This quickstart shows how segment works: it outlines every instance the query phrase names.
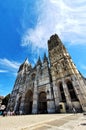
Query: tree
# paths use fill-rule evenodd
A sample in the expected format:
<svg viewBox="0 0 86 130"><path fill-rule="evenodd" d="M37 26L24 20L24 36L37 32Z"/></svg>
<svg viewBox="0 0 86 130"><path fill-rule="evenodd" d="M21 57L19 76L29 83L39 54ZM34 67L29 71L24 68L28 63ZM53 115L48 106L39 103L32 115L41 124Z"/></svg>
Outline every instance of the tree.
<svg viewBox="0 0 86 130"><path fill-rule="evenodd" d="M7 107L8 102L10 97L10 94L9 94L7 95L6 95L2 101L2 105L5 105Z"/></svg>

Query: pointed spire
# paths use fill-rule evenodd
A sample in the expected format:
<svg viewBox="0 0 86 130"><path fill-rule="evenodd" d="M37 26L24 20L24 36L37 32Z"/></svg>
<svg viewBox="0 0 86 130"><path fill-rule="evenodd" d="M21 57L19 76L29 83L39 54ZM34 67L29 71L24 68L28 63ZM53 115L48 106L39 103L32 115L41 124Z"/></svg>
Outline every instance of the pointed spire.
<svg viewBox="0 0 86 130"><path fill-rule="evenodd" d="M26 58L24 62L25 63L29 64L28 58Z"/></svg>
<svg viewBox="0 0 86 130"><path fill-rule="evenodd" d="M44 53L44 57L43 62L48 62L48 57L47 59L46 53Z"/></svg>
<svg viewBox="0 0 86 130"><path fill-rule="evenodd" d="M20 65L18 72L19 72L24 69L25 66L31 67L31 65L28 60L28 58L26 58L24 62Z"/></svg>
<svg viewBox="0 0 86 130"><path fill-rule="evenodd" d="M37 65L41 65L42 63L40 57L40 55L37 62Z"/></svg>
<svg viewBox="0 0 86 130"><path fill-rule="evenodd" d="M32 66L31 65L29 61L28 58L26 58L23 64L28 64L28 66Z"/></svg>
<svg viewBox="0 0 86 130"><path fill-rule="evenodd" d="M24 65L28 66L26 67L28 71L30 71L32 67L29 61L28 62L28 58L26 58L24 62Z"/></svg>

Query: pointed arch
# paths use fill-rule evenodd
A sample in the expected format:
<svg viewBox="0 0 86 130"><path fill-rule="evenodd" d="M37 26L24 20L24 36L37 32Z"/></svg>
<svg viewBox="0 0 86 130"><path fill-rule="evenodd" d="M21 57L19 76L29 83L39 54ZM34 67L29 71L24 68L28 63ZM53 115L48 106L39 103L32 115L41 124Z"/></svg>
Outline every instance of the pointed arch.
<svg viewBox="0 0 86 130"><path fill-rule="evenodd" d="M66 80L67 87L70 94L71 100L72 101L78 101L78 99L75 91L72 83L69 79L67 82Z"/></svg>
<svg viewBox="0 0 86 130"><path fill-rule="evenodd" d="M39 101L38 108L39 113L46 113L47 111L47 100L46 93L44 92L40 92L38 98Z"/></svg>
<svg viewBox="0 0 86 130"><path fill-rule="evenodd" d="M61 96L61 100L62 102L66 102L66 99L64 91L62 82L59 82L59 88Z"/></svg>
<svg viewBox="0 0 86 130"><path fill-rule="evenodd" d="M25 95L24 110L25 114L31 114L32 112L33 99L33 94L31 90L28 90Z"/></svg>

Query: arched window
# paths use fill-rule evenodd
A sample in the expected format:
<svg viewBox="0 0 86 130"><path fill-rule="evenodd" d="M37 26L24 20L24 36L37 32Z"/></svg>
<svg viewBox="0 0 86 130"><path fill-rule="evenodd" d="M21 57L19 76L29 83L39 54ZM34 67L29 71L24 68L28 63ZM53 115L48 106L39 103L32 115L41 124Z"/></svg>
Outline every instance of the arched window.
<svg viewBox="0 0 86 130"><path fill-rule="evenodd" d="M34 79L35 81L35 76L36 76L34 72L31 77L33 81Z"/></svg>
<svg viewBox="0 0 86 130"><path fill-rule="evenodd" d="M68 80L67 85L70 95L71 99L71 101L78 101L78 99L76 95L75 91L71 82L69 81Z"/></svg>
<svg viewBox="0 0 86 130"><path fill-rule="evenodd" d="M62 83L60 83L59 86L60 91L61 95L61 98L62 102L66 102L66 100L64 92Z"/></svg>

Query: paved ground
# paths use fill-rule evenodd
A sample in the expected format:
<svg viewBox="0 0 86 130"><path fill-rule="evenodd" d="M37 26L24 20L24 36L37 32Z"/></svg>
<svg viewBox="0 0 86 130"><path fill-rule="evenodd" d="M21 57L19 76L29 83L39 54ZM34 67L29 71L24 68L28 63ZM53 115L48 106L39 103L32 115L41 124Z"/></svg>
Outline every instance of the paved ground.
<svg viewBox="0 0 86 130"><path fill-rule="evenodd" d="M86 115L80 114L47 114L45 115L35 115L19 116L14 116L0 117L0 130L86 130Z"/></svg>

